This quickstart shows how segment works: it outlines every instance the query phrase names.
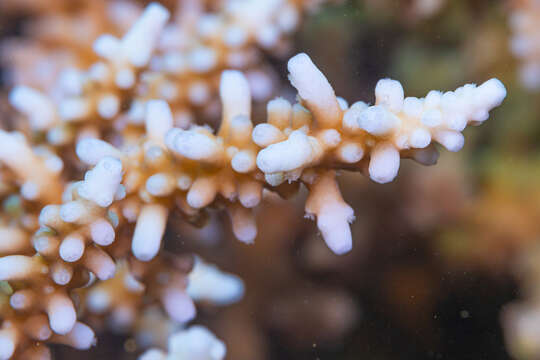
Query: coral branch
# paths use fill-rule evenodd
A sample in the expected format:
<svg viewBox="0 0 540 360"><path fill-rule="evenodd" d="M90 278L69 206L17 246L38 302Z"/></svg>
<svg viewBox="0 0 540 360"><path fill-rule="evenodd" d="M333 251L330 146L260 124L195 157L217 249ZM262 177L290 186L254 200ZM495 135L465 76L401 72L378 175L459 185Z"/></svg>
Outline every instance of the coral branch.
<svg viewBox="0 0 540 360"><path fill-rule="evenodd" d="M377 183L388 183L396 178L403 157L429 166L437 162L436 142L452 152L464 146L463 129L468 125L480 125L506 96L506 88L494 78L479 86L468 84L452 92L430 91L424 99L405 97L403 88L397 80L383 79L375 87L375 105L357 101L350 106L336 95L329 81L306 54L299 54L288 60L289 80L298 93L296 104L279 97L266 103L267 120L261 124L252 102L272 94L271 76L260 63L259 47L281 53L288 34L297 27L301 13L311 3L297 0L229 0L212 12L196 1L183 1L175 20L169 24L169 10L153 2L144 11L137 7L117 8L104 36L92 38L94 54L86 61L75 55L75 63L91 63L82 70L67 70L54 82L37 89L19 85L12 90L9 101L27 121L16 122L17 133L0 130L0 194L5 203L0 230L0 279L8 290L0 289L2 324L0 331L0 358L47 359L51 356L44 343L58 343L86 350L95 343L94 323L85 320L106 316L118 329L133 330L139 312L156 304L174 321L183 325L196 316L195 300L228 305L243 296L243 282L197 259L192 273L192 257L170 256L162 249L167 239L169 217L181 212L190 220L202 218L207 209L224 209L229 215L235 237L248 245L257 238L256 208L270 192L288 197L303 185L307 188L306 214L314 219L328 247L336 254L346 254L354 245L350 227L355 211L342 198L336 176L339 171L361 171ZM171 337L168 356L183 359L224 359L225 345L203 327L194 326ZM194 114L222 120L218 126L194 125ZM146 360L168 358L162 351L152 350L141 357ZM3 197L18 191L16 205Z"/></svg>

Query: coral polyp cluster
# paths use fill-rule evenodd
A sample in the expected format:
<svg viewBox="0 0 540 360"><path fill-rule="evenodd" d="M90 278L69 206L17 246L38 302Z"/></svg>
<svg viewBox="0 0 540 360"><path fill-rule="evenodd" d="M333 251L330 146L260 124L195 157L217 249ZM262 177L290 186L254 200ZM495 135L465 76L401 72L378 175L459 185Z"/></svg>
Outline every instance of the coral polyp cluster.
<svg viewBox="0 0 540 360"><path fill-rule="evenodd" d="M257 165L264 174L267 183L274 186L299 179L307 184L311 191L306 206L306 212L317 217L319 227L331 249L338 253L347 252L353 246L347 224L353 217L352 210L342 201L332 169L346 169L362 171L377 183L388 183L397 176L401 158L410 158L424 165L436 164L438 153L432 142L437 142L451 151L459 151L465 142L461 131L469 124L478 125L489 118L489 111L500 104L506 95L506 90L500 81L492 79L479 86L467 85L452 92L431 91L424 99L410 97L404 98L403 88L398 81L387 79L379 81L375 90L376 104L372 106L360 101L348 106L344 99L338 99L328 81L305 54L300 54L290 60L288 65L291 81L298 91L301 102L293 106L282 98L269 103L268 123L257 125L253 133L253 139L262 149L257 156ZM322 175L319 171L331 171Z"/></svg>
<svg viewBox="0 0 540 360"><path fill-rule="evenodd" d="M170 11L155 2L149 5L123 36L103 34L92 43L98 59L86 69L65 70L56 82L37 89L23 85L13 88L9 100L23 118L9 130L0 130L0 174L3 205L0 232L6 239L1 248L0 271L2 306L2 327L0 331L0 359L50 359L46 343L60 343L87 350L97 339L90 324L99 323L96 318L108 317L113 325L133 330L138 312L156 304L175 322L185 324L197 315L192 298L228 305L243 295L243 284L236 278L195 260L187 255L173 255L163 250L168 222L176 213L195 223L209 209L225 209L231 219L233 234L243 243L253 243L258 235L254 209L273 193L288 198L304 185L307 189L306 214L314 219L328 247L337 254L345 254L354 246L349 226L355 211L343 200L336 177L340 171L360 171L378 183L389 183L397 176L402 157L427 165L436 164L438 153L435 142L454 152L463 148L465 126L482 124L507 95L500 80L491 79L479 86L467 85L452 92L430 91L425 98L405 97L400 82L383 78L375 88L375 105L360 101L350 104L337 96L326 77L304 52L288 60L289 80L298 93L295 104L281 97L268 101L266 121L254 118L252 102L266 97L274 90L264 72L257 68L259 47L278 52L286 47L286 35L293 31L307 2L278 0L225 1L219 13L208 13L199 1L182 1L176 19L169 23ZM223 359L226 347L204 328L193 327L172 337L170 352L180 359ZM222 108L218 129L185 118L213 116ZM167 359L163 352L150 351L142 359Z"/></svg>
<svg viewBox="0 0 540 360"><path fill-rule="evenodd" d="M251 118L251 98L248 82L241 73L230 71L223 72L220 88L223 112L220 128L216 134L206 127L194 126L186 130L174 128L171 112L165 103L148 102L146 121L147 136L154 139L155 146L145 143L139 148L129 147L130 154L139 154L139 158L126 167L126 195L137 193L142 202L152 202L177 195L176 203L184 204L190 214L223 199L231 217L234 233L243 242L252 242L257 234L251 209L260 203L263 187L279 190L280 186L294 187L295 182L305 182L311 190L306 209L307 214L318 217L318 225L330 247L337 253L347 252L353 244L347 224L353 219L352 209L344 203L336 184L333 169L353 169L366 172L377 183L391 182L397 175L401 157L407 157L427 165L434 164L438 156L437 149L431 144L433 139L451 151L459 151L465 142L461 131L469 124L480 124L488 118L488 111L502 103L506 93L504 86L495 78L479 86L468 85L453 92L430 92L425 99L404 98L402 86L395 80L381 80L376 87L377 105L369 106L361 101L349 107L343 100L339 101L328 81L304 53L289 60L290 79L299 92L300 103L293 105L281 98L269 101L267 121L254 127ZM133 242L134 254L142 260L148 260L157 254L163 232L167 209L153 206L138 219ZM92 164L112 156L127 158L127 154L102 141L90 138L79 141L76 151L83 162ZM139 240L138 230L143 232L144 223L153 223L152 236L146 236L144 242ZM153 169L146 159L156 161L155 172L144 174L140 168ZM114 191L104 188L96 192L113 197ZM138 249L143 245L153 250Z"/></svg>

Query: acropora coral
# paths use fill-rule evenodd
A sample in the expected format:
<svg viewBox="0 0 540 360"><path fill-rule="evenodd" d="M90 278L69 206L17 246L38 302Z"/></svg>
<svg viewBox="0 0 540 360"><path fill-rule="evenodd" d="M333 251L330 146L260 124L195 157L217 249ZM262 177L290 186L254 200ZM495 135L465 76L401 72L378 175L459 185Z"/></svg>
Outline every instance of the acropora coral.
<svg viewBox="0 0 540 360"><path fill-rule="evenodd" d="M354 220L354 210L343 199L336 179L340 171L359 171L381 185L395 180L403 157L425 165L434 165L439 157L435 143L454 153L464 147L463 129L482 124L507 95L504 85L495 78L478 85L469 84L449 92L430 91L425 98L405 97L402 85L397 80L383 79L376 84L374 105L360 100L351 104L336 95L329 81L305 53L296 54L288 62L289 80L298 93L294 104L280 96L266 103L266 121L256 120L252 110L253 99L260 101L274 92L271 79L259 62L261 48L279 53L287 48L287 37L297 26L301 13L313 1L285 0L228 0L213 14L197 1L185 1L171 23L169 10L156 3L148 5L123 36L106 34L92 40L95 59L86 69L70 69L58 62L58 76L52 81L16 85L10 93L10 102L20 113L21 119L0 132L0 188L3 201L0 232L4 239L0 248L1 310L0 359L47 359L51 356L46 344L59 343L86 350L96 342L93 317L108 317L114 326L132 329L142 308L159 305L172 320L185 324L197 315L193 299L225 305L236 301L244 294L241 280L188 255L174 255L162 250L168 221L177 211L194 223L210 208L224 209L229 215L235 237L247 244L254 242L258 232L253 209L273 193L288 199L303 185L307 188L306 215L314 219L328 247L336 254L346 254L354 244L349 224ZM152 349L140 359L223 359L226 346L203 327L194 326L171 337L168 354ZM222 107L218 130L194 120L197 116L215 116ZM106 32L111 26L94 24ZM75 59L69 66L85 63Z"/></svg>

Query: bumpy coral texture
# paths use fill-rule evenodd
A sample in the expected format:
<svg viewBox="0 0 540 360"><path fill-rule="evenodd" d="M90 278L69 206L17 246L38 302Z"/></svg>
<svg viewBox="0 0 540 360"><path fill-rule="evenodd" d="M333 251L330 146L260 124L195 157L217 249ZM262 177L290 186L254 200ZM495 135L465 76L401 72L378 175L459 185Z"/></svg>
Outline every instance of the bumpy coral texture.
<svg viewBox="0 0 540 360"><path fill-rule="evenodd" d="M400 82L384 78L376 85L374 106L360 101L351 105L337 96L327 79L306 54L298 54L288 61L289 79L299 96L294 104L280 97L268 102L266 123L252 118L252 99L260 97L265 80L232 68L246 68L252 50L258 47L280 49L305 5L301 1L270 0L241 2L230 0L218 14L207 14L190 0L179 13L183 21L168 23L170 12L158 3L150 4L122 38L102 34L92 45L100 59L87 69L65 72L58 85L38 89L17 85L10 94L10 103L24 115L25 125L13 131L0 130L0 192L3 202L0 233L5 240L0 246L1 314L0 359L50 359L47 343L60 343L87 350L97 339L88 321L95 322L94 316L109 316L113 325L129 329L136 327L138 311L157 305L174 321L184 324L196 316L195 299L226 305L238 300L244 292L240 279L184 254L174 256L162 250L167 221L176 210L194 222L209 208L224 208L230 217L234 234L243 243L252 243L258 234L254 210L271 191L287 198L304 183L309 193L305 206L306 214L315 219L326 243L337 255L348 252L353 244L349 223L354 220L354 211L341 196L336 177L341 170L361 171L380 184L396 178L402 157L427 165L435 164L438 154L434 142L453 152L461 149L465 141L461 133L467 125L480 125L507 95L502 83L494 78L479 86L467 85L451 92L430 91L424 99L405 97ZM226 347L204 328L193 327L172 337L170 348L176 359L222 359ZM181 119L211 98L214 88L219 94L221 121L216 132L208 125L191 125ZM165 353L152 351L144 359L167 359Z"/></svg>

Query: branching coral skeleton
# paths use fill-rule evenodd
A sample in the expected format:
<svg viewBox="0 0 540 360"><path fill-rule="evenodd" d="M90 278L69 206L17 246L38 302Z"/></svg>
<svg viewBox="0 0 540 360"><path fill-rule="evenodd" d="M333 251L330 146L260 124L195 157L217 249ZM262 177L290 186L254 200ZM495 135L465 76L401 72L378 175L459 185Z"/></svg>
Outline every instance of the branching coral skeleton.
<svg viewBox="0 0 540 360"><path fill-rule="evenodd" d="M170 196L182 183L187 191L184 198L190 210L201 209L211 204L219 194L227 201L236 237L245 242L252 242L256 234L253 216L248 209L258 204L263 186L278 187L286 182L301 181L311 185L312 190L306 210L318 217L318 225L330 247L339 254L350 250L352 242L350 232L342 226L353 219L352 211L343 201L335 183L335 175L325 173L328 169L351 168L366 172L376 182L384 183L392 181L397 175L401 157L408 157L428 165L436 162L437 150L431 144L433 139L452 151L459 151L465 142L461 132L467 124L479 124L487 119L489 110L501 103L506 93L504 86L495 78L477 87L469 84L451 93L430 92L425 99L405 98L400 83L393 80L381 80L376 89L377 105L370 106L360 101L347 108L343 101L339 101L327 80L304 53L289 60L290 79L299 92L301 102L293 106L284 99L272 100L268 106L268 122L254 127L250 119L250 97L247 82L239 72L224 72L221 84L221 97L224 110L220 129L215 136L207 128L195 126L188 130L173 128L169 110L154 108L155 113L147 113L147 129L149 134L166 133L161 141L174 156L170 165L171 172L151 175L145 182L145 190L156 197ZM136 229L133 247L138 247L137 234L147 216L151 217L153 224L152 234L162 234L164 230L163 219L167 212L154 207L152 211L145 211ZM78 143L79 155L83 158L102 153L119 151L104 143L88 139ZM161 240L157 235L153 246L147 239L144 245L152 248L155 256ZM242 207L235 204L238 199Z"/></svg>
<svg viewBox="0 0 540 360"><path fill-rule="evenodd" d="M177 127L176 110L159 91L140 95L135 88L149 79L141 74L149 69L161 76L170 76L158 66L163 59L163 43L174 29L167 28L168 10L157 4L151 4L122 39L106 35L99 38L93 48L105 60L91 67L77 94L67 92L58 102L31 88L17 86L11 94L11 103L27 117L31 132L45 134L47 142L34 144L21 133L1 131L0 167L24 200L40 210L36 227L7 222L0 230L10 243L1 246L0 277L8 289L1 293L4 319L0 333L0 358L36 359L50 356L46 347L34 343L64 343L84 350L95 342L94 330L78 320L79 301L74 301L74 293L83 299L90 314L111 314L114 322L128 328L135 323L136 310L144 301L159 304L173 320L182 323L192 320L196 311L191 297L223 303L235 302L243 292L243 284L199 262L190 277L192 262L182 256L172 257L161 250L169 216L176 209L193 218L210 207L224 207L230 216L234 235L244 243L254 243L257 233L254 209L263 200L264 190L288 195L304 184L309 193L305 207L306 215L315 219L326 243L336 254L346 254L354 245L349 223L354 220L354 211L342 198L335 175L342 170L360 171L379 183L390 183L397 175L402 157L430 166L437 161L436 142L451 151L458 151L465 145L462 132L467 125L480 125L507 95L502 83L494 78L479 86L466 85L453 92L430 91L424 99L405 97L400 82L384 78L376 85L374 106L360 101L349 106L345 100L338 98L328 80L306 54L298 54L288 61L289 79L298 92L297 104L278 97L267 104L267 122L260 123L252 118L252 86L241 70L222 70L224 64L211 69L219 72L219 92L222 108L221 123L216 133L208 126ZM295 25L296 2L264 0L243 8L231 0L218 23L210 23L208 18L198 24L210 40L225 26L227 37L215 40L221 50L224 42L253 41L270 48ZM225 351L223 344L200 328L192 328L177 339L200 337L208 346L193 350L200 359L222 359ZM81 168L79 162L55 155L73 144L79 161L90 167L82 181L62 184L63 179L71 174L63 168ZM125 99L137 107L143 122L126 124L126 117L133 115L133 108L121 108ZM225 295L208 289L217 282L228 284ZM155 352L145 355L147 359L162 358L166 355ZM276 8L290 16L275 19ZM172 348L187 359L188 350Z"/></svg>

